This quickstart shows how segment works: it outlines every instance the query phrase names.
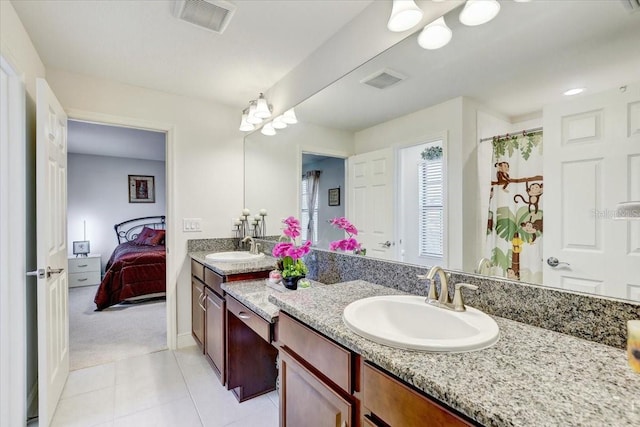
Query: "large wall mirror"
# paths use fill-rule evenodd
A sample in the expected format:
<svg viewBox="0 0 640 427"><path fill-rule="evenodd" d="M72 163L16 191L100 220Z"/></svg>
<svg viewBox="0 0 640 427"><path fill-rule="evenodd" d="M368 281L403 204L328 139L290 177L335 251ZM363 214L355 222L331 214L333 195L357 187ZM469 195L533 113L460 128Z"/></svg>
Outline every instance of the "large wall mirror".
<svg viewBox="0 0 640 427"><path fill-rule="evenodd" d="M359 237L370 256L427 266L436 264L468 272L482 270L485 274L566 289L640 301L640 221L614 219L618 203L640 199L640 17L621 1L590 1L565 1L501 2L501 11L493 21L479 27L466 27L458 21L459 8L443 17L454 34L450 43L440 50L424 50L417 44L417 32L295 107L299 122L268 137L256 131L245 137L245 205L252 210L267 209L267 234L278 235L281 218L302 215L304 157L315 159L323 190L317 193L316 245L324 249L335 235L327 221L330 197L325 188L339 189L342 211L361 231ZM324 159L335 159L344 166L321 170ZM562 94L573 87L585 90L574 97ZM493 136L511 135L494 142Z"/></svg>

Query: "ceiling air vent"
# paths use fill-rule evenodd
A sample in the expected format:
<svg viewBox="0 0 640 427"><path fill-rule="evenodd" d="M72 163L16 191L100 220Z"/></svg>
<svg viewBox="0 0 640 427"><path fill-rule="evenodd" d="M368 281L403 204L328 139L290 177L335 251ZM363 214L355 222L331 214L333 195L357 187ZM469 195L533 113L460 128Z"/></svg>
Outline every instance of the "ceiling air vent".
<svg viewBox="0 0 640 427"><path fill-rule="evenodd" d="M384 89L396 84L402 80L406 79L406 76L394 71L387 69L376 72L359 82L379 89Z"/></svg>
<svg viewBox="0 0 640 427"><path fill-rule="evenodd" d="M178 18L187 22L220 34L224 32L235 11L236 6L228 1L220 0L176 0L174 4L174 15Z"/></svg>

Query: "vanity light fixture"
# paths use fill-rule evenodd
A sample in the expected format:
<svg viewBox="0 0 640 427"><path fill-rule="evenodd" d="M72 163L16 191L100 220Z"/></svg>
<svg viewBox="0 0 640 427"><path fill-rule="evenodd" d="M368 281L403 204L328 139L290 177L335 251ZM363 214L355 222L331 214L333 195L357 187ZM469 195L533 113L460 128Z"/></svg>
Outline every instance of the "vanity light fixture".
<svg viewBox="0 0 640 427"><path fill-rule="evenodd" d="M282 120L287 124L294 124L298 123L298 121L295 112L293 108L292 108L288 110L282 115Z"/></svg>
<svg viewBox="0 0 640 427"><path fill-rule="evenodd" d="M255 116L256 108L256 101L250 101L249 106L248 112L247 121L249 124L256 125L261 124L263 120L262 119Z"/></svg>
<svg viewBox="0 0 640 427"><path fill-rule="evenodd" d="M579 94L583 92L584 90L584 88L573 88L562 93L566 96L571 96Z"/></svg>
<svg viewBox="0 0 640 427"><path fill-rule="evenodd" d="M432 50L441 48L450 42L452 36L452 32L445 22L444 17L440 17L431 23L426 25L418 37L418 43L422 48Z"/></svg>
<svg viewBox="0 0 640 427"><path fill-rule="evenodd" d="M261 132L264 135L268 136L272 136L276 135L276 131L273 126L273 124L272 122L268 122L262 127Z"/></svg>
<svg viewBox="0 0 640 427"><path fill-rule="evenodd" d="M640 220L640 201L629 201L625 202L621 202L617 204L614 216L614 219L619 220L619 219L628 220Z"/></svg>
<svg viewBox="0 0 640 427"><path fill-rule="evenodd" d="M274 128L280 130L280 129L284 129L289 125L283 120L283 116L281 115L275 118L272 123Z"/></svg>
<svg viewBox="0 0 640 427"><path fill-rule="evenodd" d="M411 29L421 21L423 16L423 11L416 4L413 0L393 0L392 11L387 26L390 31L397 32L402 32Z"/></svg>
<svg viewBox="0 0 640 427"><path fill-rule="evenodd" d="M243 112L241 122L239 129L241 131L245 132L252 131L255 129L255 125L252 124L247 121L248 117L248 109L244 109Z"/></svg>
<svg viewBox="0 0 640 427"><path fill-rule="evenodd" d="M495 18L499 12L500 8L500 3L496 0L467 0L464 7L459 16L460 22L465 25L470 26L477 26L488 22Z"/></svg>
<svg viewBox="0 0 640 427"><path fill-rule="evenodd" d="M254 114L256 118L265 119L271 117L271 109L264 96L261 92L256 102L256 109Z"/></svg>

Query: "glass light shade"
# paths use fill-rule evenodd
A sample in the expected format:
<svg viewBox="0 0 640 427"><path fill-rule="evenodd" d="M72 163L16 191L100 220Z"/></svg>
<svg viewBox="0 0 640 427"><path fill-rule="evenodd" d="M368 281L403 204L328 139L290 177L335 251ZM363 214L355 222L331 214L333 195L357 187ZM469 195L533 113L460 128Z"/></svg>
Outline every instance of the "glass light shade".
<svg viewBox="0 0 640 427"><path fill-rule="evenodd" d="M292 108L288 110L282 115L282 120L287 124L296 124L298 121L295 112L293 108Z"/></svg>
<svg viewBox="0 0 640 427"><path fill-rule="evenodd" d="M443 17L441 17L436 20L424 27L424 28L418 37L418 43L422 48L431 50L440 48L449 43L452 37L452 31L446 24Z"/></svg>
<svg viewBox="0 0 640 427"><path fill-rule="evenodd" d="M626 202L617 203L616 210L614 215L614 219L640 220L640 201L630 201Z"/></svg>
<svg viewBox="0 0 640 427"><path fill-rule="evenodd" d="M255 117L262 119L265 119L270 117L271 116L271 112L267 102L262 93L261 93L258 99L256 104Z"/></svg>
<svg viewBox="0 0 640 427"><path fill-rule="evenodd" d="M247 121L248 115L247 113L243 113L241 123L239 129L241 131L247 132L248 131L253 131L255 128L255 126Z"/></svg>
<svg viewBox="0 0 640 427"><path fill-rule="evenodd" d="M262 128L261 133L264 135L268 136L272 136L276 135L276 131L274 128L272 123L270 122L268 123L266 123Z"/></svg>
<svg viewBox="0 0 640 427"><path fill-rule="evenodd" d="M500 8L499 2L495 0L467 0L465 5L459 16L460 22L468 26L477 26L488 22L495 18L499 12Z"/></svg>
<svg viewBox="0 0 640 427"><path fill-rule="evenodd" d="M390 31L396 32L400 32L408 30L412 28L420 22L423 16L423 11L416 4L413 0L393 0L392 11L387 26Z"/></svg>
<svg viewBox="0 0 640 427"><path fill-rule="evenodd" d="M288 126L286 122L284 122L283 117L282 115L277 117L273 120L273 127L276 129L284 129Z"/></svg>
<svg viewBox="0 0 640 427"><path fill-rule="evenodd" d="M256 125L262 123L262 119L255 116L256 108L256 103L252 101L250 104L250 107L248 113L247 122L250 124Z"/></svg>

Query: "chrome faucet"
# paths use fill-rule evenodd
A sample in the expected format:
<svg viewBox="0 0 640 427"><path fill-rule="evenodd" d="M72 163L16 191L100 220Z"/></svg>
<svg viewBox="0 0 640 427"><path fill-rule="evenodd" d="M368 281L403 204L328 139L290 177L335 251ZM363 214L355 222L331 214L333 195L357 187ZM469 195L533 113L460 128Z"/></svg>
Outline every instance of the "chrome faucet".
<svg viewBox="0 0 640 427"><path fill-rule="evenodd" d="M251 236L248 236L241 240L241 243L245 243L248 241L250 246L249 253L252 254L256 255L258 252L257 253L257 248L260 244L259 243L257 244Z"/></svg>
<svg viewBox="0 0 640 427"><path fill-rule="evenodd" d="M448 291L448 281L450 278L450 274L446 273L440 266L433 266L426 275L418 275L418 278L428 280L430 284L428 294L426 301L427 303L438 307L455 311L466 311L461 289L466 288L474 290L478 290L477 286L465 283L456 283L454 289L455 289L453 303L450 298ZM440 281L440 295L438 298L438 293L433 279L437 273Z"/></svg>

